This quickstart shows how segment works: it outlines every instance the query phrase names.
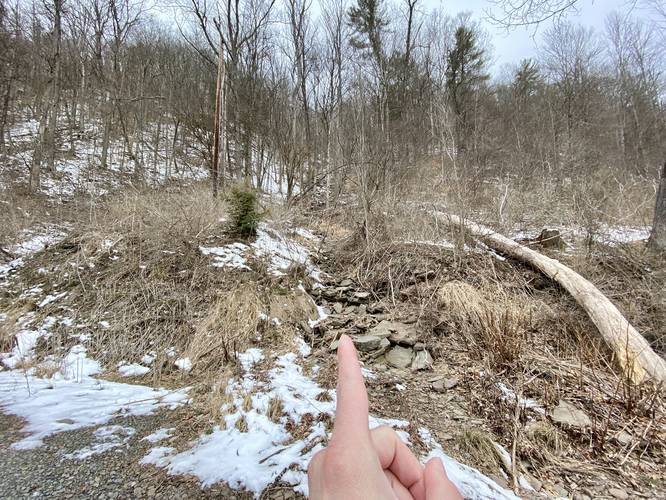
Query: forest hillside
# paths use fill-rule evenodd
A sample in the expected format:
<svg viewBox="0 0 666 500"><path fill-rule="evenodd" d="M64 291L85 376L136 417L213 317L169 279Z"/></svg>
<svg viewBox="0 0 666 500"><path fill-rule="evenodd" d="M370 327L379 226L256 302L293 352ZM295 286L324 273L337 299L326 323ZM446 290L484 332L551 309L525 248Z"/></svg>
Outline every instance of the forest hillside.
<svg viewBox="0 0 666 500"><path fill-rule="evenodd" d="M421 462L437 456L464 498L666 498L666 150L666 5L663 0L639 0L607 16L600 30L580 23L575 11L589 0L487 1L485 18L446 3L436 7L421 0L263 0L148 2L141 0L0 0L0 465L0 498L307 498L309 462L330 440L336 414L337 349L343 334L350 337L358 353L369 401L369 428L391 427ZM535 57L497 67L491 27L534 29Z"/></svg>

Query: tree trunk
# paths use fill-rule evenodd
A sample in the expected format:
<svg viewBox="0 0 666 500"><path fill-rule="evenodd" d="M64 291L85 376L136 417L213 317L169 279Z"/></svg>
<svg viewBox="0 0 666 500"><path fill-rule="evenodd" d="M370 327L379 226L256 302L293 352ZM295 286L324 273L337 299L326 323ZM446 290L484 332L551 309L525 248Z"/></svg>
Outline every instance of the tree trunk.
<svg viewBox="0 0 666 500"><path fill-rule="evenodd" d="M596 326L603 339L615 355L624 375L636 384L650 379L657 383L666 381L666 361L652 350L645 338L634 329L615 306L594 285L571 269L556 260L543 255L497 233L486 227L463 219L457 216L446 214L453 224L463 226L473 235L482 240L489 246L494 249L528 264L539 270L565 288L585 311Z"/></svg>
<svg viewBox="0 0 666 500"><path fill-rule="evenodd" d="M666 250L666 161L662 167L659 186L656 198L655 211L652 230L648 244L650 248L657 250L664 251Z"/></svg>
<svg viewBox="0 0 666 500"><path fill-rule="evenodd" d="M220 43L216 89L214 124L213 138L212 165L211 173L212 181L212 197L218 198L219 176L220 129L221 125L220 120L222 101L222 84L224 77L224 55L223 42Z"/></svg>
<svg viewBox="0 0 666 500"><path fill-rule="evenodd" d="M47 128L47 138L48 152L47 165L48 171L53 172L55 168L55 158L58 114L60 101L61 73L61 16L63 8L63 0L54 0L54 43L53 64L52 87L49 117L48 116L49 124Z"/></svg>

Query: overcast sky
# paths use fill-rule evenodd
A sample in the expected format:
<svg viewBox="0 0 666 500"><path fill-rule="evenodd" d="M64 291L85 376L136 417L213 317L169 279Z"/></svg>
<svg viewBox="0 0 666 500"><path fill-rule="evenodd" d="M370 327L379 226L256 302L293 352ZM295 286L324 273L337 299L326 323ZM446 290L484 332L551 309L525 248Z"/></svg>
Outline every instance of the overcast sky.
<svg viewBox="0 0 666 500"><path fill-rule="evenodd" d="M493 73L497 73L504 64L518 62L522 59L535 55L541 32L550 24L547 22L540 26L534 36L535 27L521 28L515 28L507 34L506 30L494 26L487 21L484 21L485 28L491 36L493 47ZM577 10L569 12L565 15L572 21L589 26L600 32L604 31L604 22L606 15L614 10L626 12L629 7L628 0L579 0ZM486 11L493 6L488 0L425 0L423 5L427 8L441 6L446 12L453 14L463 11L471 11L476 19L487 18ZM638 17L647 17L647 12L637 8L632 13Z"/></svg>

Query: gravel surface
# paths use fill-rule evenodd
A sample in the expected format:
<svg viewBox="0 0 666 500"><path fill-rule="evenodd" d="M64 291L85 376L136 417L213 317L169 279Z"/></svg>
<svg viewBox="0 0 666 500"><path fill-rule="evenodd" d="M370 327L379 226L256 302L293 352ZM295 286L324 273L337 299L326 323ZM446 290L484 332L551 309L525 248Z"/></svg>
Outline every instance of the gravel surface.
<svg viewBox="0 0 666 500"><path fill-rule="evenodd" d="M169 413L165 412L151 416L117 419L105 425L119 425L133 428L136 432L121 446L82 460L64 458L65 454L75 452L100 441L94 435L95 427L57 434L46 439L44 446L33 450L18 451L11 448L11 444L21 438L22 421L18 418L0 413L0 499L45 498L84 499L94 498L98 500L108 499L179 498L220 498L239 499L252 498L246 494L233 491L221 485L203 490L195 479L181 476L173 477L151 466L142 466L138 463L152 446L169 445L164 442L154 444L140 440L157 429L176 425ZM268 494L268 498L291 497L276 491Z"/></svg>

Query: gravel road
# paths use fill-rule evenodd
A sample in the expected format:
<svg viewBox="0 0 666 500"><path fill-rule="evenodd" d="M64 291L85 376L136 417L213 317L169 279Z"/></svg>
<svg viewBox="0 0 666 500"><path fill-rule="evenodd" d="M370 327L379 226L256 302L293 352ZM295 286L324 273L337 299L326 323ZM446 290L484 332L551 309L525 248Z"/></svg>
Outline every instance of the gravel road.
<svg viewBox="0 0 666 500"><path fill-rule="evenodd" d="M142 438L160 428L175 426L168 412L143 417L119 418L107 424L133 428L136 432L121 446L82 460L65 458L65 455L99 442L94 433L95 427L57 434L46 439L44 446L33 450L18 451L11 448L11 444L21 439L23 422L18 418L0 413L0 499L42 498L79 499L94 498L98 500L112 499L195 498L220 498L239 499L252 498L245 494L232 491L222 485L203 490L194 478L168 476L162 471L150 466L142 466L138 463L152 446L169 444L151 444Z"/></svg>

